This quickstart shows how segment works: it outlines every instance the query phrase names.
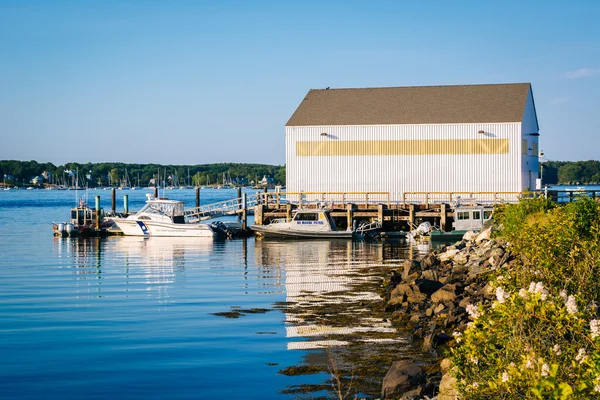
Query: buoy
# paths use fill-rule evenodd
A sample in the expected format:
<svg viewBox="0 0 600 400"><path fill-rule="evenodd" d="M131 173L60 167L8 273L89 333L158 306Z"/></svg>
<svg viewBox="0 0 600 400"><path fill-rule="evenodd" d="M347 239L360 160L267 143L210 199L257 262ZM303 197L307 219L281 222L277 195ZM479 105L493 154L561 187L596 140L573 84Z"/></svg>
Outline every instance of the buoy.
<svg viewBox="0 0 600 400"><path fill-rule="evenodd" d="M63 223L58 223L57 227L57 231L61 233L65 232L65 224Z"/></svg>

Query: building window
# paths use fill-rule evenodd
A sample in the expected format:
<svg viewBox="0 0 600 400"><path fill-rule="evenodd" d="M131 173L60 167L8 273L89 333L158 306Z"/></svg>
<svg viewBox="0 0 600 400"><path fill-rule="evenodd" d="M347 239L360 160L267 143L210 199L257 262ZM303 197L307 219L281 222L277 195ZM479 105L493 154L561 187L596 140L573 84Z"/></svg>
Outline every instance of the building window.
<svg viewBox="0 0 600 400"><path fill-rule="evenodd" d="M539 155L538 148L538 144L539 143L535 142L532 144L533 154L534 156L538 156Z"/></svg>
<svg viewBox="0 0 600 400"><path fill-rule="evenodd" d="M522 139L522 154L524 155L528 155L528 146L527 139Z"/></svg>
<svg viewBox="0 0 600 400"><path fill-rule="evenodd" d="M473 214L473 220L479 220L481 219L481 215L480 211L474 211Z"/></svg>
<svg viewBox="0 0 600 400"><path fill-rule="evenodd" d="M491 218L493 211L489 210L485 210L484 213L484 220L487 220Z"/></svg>
<svg viewBox="0 0 600 400"><path fill-rule="evenodd" d="M458 212L457 215L457 220L468 220L469 218L469 212Z"/></svg>

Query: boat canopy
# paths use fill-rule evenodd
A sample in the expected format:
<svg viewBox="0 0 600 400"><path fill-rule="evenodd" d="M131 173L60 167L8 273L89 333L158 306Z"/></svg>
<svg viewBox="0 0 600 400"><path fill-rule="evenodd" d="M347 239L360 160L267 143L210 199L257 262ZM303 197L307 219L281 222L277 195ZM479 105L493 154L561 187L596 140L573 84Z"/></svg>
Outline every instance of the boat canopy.
<svg viewBox="0 0 600 400"><path fill-rule="evenodd" d="M163 200L160 199L156 200L152 200L148 201L146 205L137 213L140 214L151 214L164 215L172 217L184 216L184 202L180 201L168 200Z"/></svg>

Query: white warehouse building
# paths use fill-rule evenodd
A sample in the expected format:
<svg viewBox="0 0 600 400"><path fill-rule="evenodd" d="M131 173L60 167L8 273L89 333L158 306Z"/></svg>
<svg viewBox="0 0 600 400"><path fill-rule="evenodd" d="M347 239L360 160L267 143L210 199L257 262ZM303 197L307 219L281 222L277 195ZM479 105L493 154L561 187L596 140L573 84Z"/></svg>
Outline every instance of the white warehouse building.
<svg viewBox="0 0 600 400"><path fill-rule="evenodd" d="M538 175L538 144L539 130L531 85L527 83L474 85L310 90L286 125L286 184L288 192L389 192L392 200L399 200L406 192L519 192L535 188Z"/></svg>

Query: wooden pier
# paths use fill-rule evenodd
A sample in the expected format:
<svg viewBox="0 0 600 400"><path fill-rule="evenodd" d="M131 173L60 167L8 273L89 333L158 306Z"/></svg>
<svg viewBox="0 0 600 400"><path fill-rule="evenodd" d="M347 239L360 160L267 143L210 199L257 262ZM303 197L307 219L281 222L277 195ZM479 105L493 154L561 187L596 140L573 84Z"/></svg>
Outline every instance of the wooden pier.
<svg viewBox="0 0 600 400"><path fill-rule="evenodd" d="M204 221L226 215L236 215L241 222L242 232L248 232L248 216L254 214L254 224L265 225L280 219L291 220L296 209L301 208L328 208L339 230L350 228L355 229L362 224L377 222L381 223L381 231L391 235L412 230L421 223L426 221L444 231L451 231L454 218L454 208L458 205L493 205L503 203L515 203L524 198L538 197L543 196L560 203L571 202L582 196L594 198L600 197L600 190L547 190L535 192L405 192L400 201L392 201L389 192L258 192L254 194L245 194L239 189L236 198L212 204L200 206L200 192L196 189L196 207L185 210L186 222ZM118 233L100 228L100 221L116 215L124 216L128 214L128 196L124 195L124 214L116 214L115 190L112 191L112 212L99 214L99 196L96 196L96 209L86 209L90 216L84 218L83 225L89 225L89 230L97 235Z"/></svg>

